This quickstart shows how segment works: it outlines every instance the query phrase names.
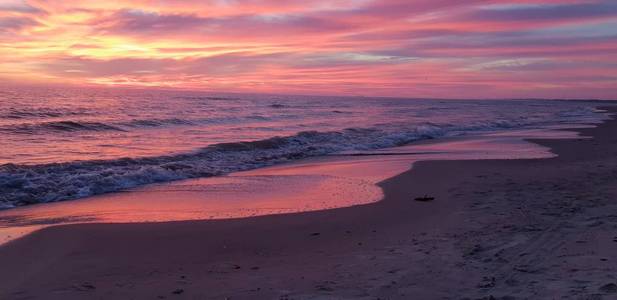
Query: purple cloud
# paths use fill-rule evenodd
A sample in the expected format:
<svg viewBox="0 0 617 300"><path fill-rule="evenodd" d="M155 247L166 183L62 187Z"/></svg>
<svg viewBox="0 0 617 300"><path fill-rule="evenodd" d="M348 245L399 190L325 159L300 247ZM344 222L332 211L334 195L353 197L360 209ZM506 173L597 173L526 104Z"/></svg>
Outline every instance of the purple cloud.
<svg viewBox="0 0 617 300"><path fill-rule="evenodd" d="M22 0L3 0L0 4L0 12L4 11L5 12L10 12L25 13L34 14L45 13L45 11L39 8L33 6L29 4Z"/></svg>
<svg viewBox="0 0 617 300"><path fill-rule="evenodd" d="M559 20L582 19L589 19L610 16L617 16L617 2L611 0L610 2L568 4L526 5L498 6L494 8L486 8L474 11L466 15L469 20L478 21L540 21L544 20L548 21Z"/></svg>
<svg viewBox="0 0 617 300"><path fill-rule="evenodd" d="M344 24L330 19L311 16L293 15L243 15L215 18L204 17L188 14L162 14L137 10L122 10L103 20L97 20L96 25L101 25L104 31L108 32L117 33L147 34L152 33L162 34L183 33L191 29L196 33L218 35L249 35L258 36L271 35L283 32L287 33L293 30L300 32L327 32L347 28ZM249 27L250 34L246 31Z"/></svg>
<svg viewBox="0 0 617 300"><path fill-rule="evenodd" d="M38 21L25 17L0 17L0 33L5 33L18 31L28 27L39 25Z"/></svg>

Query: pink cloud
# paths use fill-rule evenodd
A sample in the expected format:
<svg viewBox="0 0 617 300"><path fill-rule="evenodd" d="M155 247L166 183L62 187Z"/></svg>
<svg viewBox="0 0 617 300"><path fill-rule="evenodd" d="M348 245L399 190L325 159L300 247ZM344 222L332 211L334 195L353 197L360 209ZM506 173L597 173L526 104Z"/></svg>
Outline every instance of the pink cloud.
<svg viewBox="0 0 617 300"><path fill-rule="evenodd" d="M21 68L20 76L47 78L61 82L64 77L83 85L95 83L141 85L161 85L173 87L272 92L343 93L422 97L487 97L486 93L501 97L547 97L586 93L593 97L617 98L617 91L609 87L616 84L617 64L617 4L610 0L576 0L468 1L446 0L339 0L312 2L295 0L195 1L116 1L112 3L85 0L56 2L31 0L0 6L0 35L9 36L13 42L0 45L0 68Z"/></svg>

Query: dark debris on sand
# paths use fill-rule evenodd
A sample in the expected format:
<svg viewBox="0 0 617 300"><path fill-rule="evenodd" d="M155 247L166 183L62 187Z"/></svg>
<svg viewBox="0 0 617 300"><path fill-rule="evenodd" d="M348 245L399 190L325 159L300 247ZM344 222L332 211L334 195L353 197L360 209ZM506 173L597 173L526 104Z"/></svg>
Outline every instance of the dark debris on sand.
<svg viewBox="0 0 617 300"><path fill-rule="evenodd" d="M415 201L426 202L435 200L435 198L427 195L425 195L421 197L417 197L414 199Z"/></svg>

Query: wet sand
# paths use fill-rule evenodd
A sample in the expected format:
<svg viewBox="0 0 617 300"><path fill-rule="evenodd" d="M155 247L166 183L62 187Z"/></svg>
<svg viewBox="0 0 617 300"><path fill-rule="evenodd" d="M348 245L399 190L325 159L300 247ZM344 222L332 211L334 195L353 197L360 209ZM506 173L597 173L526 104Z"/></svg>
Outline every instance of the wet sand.
<svg viewBox="0 0 617 300"><path fill-rule="evenodd" d="M560 155L556 158L515 160L435 161L415 163L414 169L380 183L385 199L371 204L314 212L265 216L244 219L130 224L84 224L49 227L0 247L0 299L298 299L450 299L493 297L498 298L609 298L617 295L617 121L610 120L596 128L578 130L594 139L556 140L535 140ZM435 201L419 202L412 198L426 194L435 197Z"/></svg>
<svg viewBox="0 0 617 300"><path fill-rule="evenodd" d="M122 223L203 220L242 218L275 214L308 212L373 203L383 199L383 192L378 183L407 171L418 161L529 158L546 158L555 156L549 149L524 140L524 138L579 138L576 132L557 131L552 128L539 129L525 129L500 132L486 132L479 134L420 141L406 146L317 157L221 176L193 179L143 186L122 191L74 200L31 205L0 211L0 246L44 227L82 223Z"/></svg>

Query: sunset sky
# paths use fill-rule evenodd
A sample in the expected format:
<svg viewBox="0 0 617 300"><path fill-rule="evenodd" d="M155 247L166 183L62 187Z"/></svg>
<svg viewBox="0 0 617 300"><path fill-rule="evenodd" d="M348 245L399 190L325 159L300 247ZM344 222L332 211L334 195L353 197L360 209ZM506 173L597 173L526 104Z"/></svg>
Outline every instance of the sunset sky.
<svg viewBox="0 0 617 300"><path fill-rule="evenodd" d="M238 92L371 95L450 98L542 97L557 98L617 98L617 0L541 0L499 1L477 0L331 0L316 1L296 0L157 0L0 0L0 80L8 83L145 86Z"/></svg>

